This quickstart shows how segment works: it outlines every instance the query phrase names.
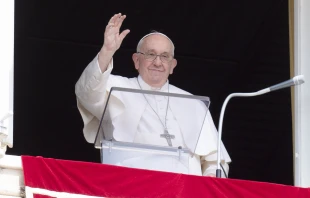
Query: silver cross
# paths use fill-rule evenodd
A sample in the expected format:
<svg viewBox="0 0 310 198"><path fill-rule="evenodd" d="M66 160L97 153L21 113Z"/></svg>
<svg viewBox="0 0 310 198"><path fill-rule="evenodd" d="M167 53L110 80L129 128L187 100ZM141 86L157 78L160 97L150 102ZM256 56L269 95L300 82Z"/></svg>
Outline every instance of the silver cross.
<svg viewBox="0 0 310 198"><path fill-rule="evenodd" d="M166 139L169 146L172 147L172 143L171 139L174 139L175 137L175 135L173 135L169 134L167 129L165 129L164 132L164 134L160 134L161 139L162 138L165 138Z"/></svg>

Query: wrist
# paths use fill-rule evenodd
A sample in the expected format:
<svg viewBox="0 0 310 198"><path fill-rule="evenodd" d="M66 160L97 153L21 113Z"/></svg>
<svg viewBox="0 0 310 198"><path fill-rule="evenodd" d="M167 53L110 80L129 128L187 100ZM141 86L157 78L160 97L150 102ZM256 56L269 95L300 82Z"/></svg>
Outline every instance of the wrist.
<svg viewBox="0 0 310 198"><path fill-rule="evenodd" d="M108 65L110 62L115 52L113 51L106 50L103 46L98 54L98 60L99 66L102 72L104 72L108 66Z"/></svg>
<svg viewBox="0 0 310 198"><path fill-rule="evenodd" d="M107 55L109 55L113 56L116 51L116 50L109 48L104 45L103 45L100 51L100 53Z"/></svg>

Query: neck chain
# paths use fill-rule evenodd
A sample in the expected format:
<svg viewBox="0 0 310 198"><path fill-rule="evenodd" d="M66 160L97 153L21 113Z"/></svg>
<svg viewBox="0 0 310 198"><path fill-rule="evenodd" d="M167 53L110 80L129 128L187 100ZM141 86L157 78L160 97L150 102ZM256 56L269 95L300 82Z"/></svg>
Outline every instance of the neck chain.
<svg viewBox="0 0 310 198"><path fill-rule="evenodd" d="M164 129L164 133L159 135L161 138L165 138L166 139L169 146L172 147L172 143L171 139L174 139L175 137L174 135L170 134L169 134L166 123L167 118L167 114L169 105L169 96L168 98L166 110L165 120L163 123L162 120L161 121L160 117L157 113L152 107L144 94L143 95L146 101L150 107L157 116L162 125L163 125ZM141 90L142 90L142 88L139 82L138 78L137 77L137 81ZM168 84L168 94L169 92L169 82Z"/></svg>
<svg viewBox="0 0 310 198"><path fill-rule="evenodd" d="M143 95L146 101L150 107L157 116L161 124L163 125L164 129L164 133L159 135L161 138L165 138L166 139L169 146L172 147L172 143L171 139L174 139L175 137L174 135L170 134L169 134L166 123L167 118L167 114L169 106L169 96L168 98L166 110L165 120L163 123L162 120L161 121L160 116L158 114L152 107L144 94ZM137 77L137 81L140 88L142 91L142 88L139 82L139 80ZM168 94L169 92L169 82L168 84Z"/></svg>
<svg viewBox="0 0 310 198"><path fill-rule="evenodd" d="M172 143L171 139L174 139L175 137L174 135L170 134L169 134L166 123L167 118L167 114L169 105L169 96L168 98L167 105L166 109L165 122L161 122L163 121L161 120L159 115L157 113L152 107L144 94L143 95L146 101L150 107L157 116L162 125L163 125L164 129L164 133L159 135L161 138L165 138L166 139L169 146L172 147ZM142 91L142 88L139 82L138 78L137 77L137 81L140 88ZM168 84L168 94L169 92L169 82Z"/></svg>
<svg viewBox="0 0 310 198"><path fill-rule="evenodd" d="M166 109L165 122L162 122L161 118L160 120L160 117L153 107L151 106L145 95L144 93L143 95L146 101L150 107L156 115L163 126L165 131L167 131L168 133L166 121L167 119L167 115L169 104L169 96L168 98L167 105ZM143 90L138 79L137 77L137 81L139 86L141 90ZM168 84L168 94L169 92L169 82Z"/></svg>

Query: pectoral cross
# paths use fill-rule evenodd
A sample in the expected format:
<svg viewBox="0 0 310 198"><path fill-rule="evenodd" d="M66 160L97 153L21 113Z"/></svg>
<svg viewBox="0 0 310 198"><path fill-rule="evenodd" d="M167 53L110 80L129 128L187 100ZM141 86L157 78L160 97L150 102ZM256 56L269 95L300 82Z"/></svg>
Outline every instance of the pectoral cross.
<svg viewBox="0 0 310 198"><path fill-rule="evenodd" d="M175 135L173 135L169 134L168 130L166 128L164 131L164 134L160 134L160 135L161 138L165 138L166 139L169 146L172 147L172 143L171 139L174 139L175 137Z"/></svg>

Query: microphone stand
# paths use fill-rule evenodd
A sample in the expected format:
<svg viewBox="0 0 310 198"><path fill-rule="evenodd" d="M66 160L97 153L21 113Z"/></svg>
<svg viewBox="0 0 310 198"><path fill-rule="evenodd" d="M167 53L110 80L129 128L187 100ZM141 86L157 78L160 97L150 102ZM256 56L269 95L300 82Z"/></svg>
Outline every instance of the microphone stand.
<svg viewBox="0 0 310 198"><path fill-rule="evenodd" d="M225 100L222 107L220 115L219 124L218 135L217 160L217 164L216 177L221 178L221 171L220 164L221 156L220 158L221 149L221 145L220 143L222 135L222 127L224 114L227 104L231 98L236 97L251 97L261 95L270 92L270 89L268 88L255 92L249 93L233 93L228 96Z"/></svg>
<svg viewBox="0 0 310 198"><path fill-rule="evenodd" d="M228 103L231 98L236 97L251 97L261 95L269 92L288 87L296 85L300 85L300 84L304 83L304 77L302 74L291 79L273 86L261 90L256 92L246 93L233 93L228 96L225 100L222 107L220 114L219 125L218 132L218 136L217 155L217 165L216 176L217 178L221 178L221 169L220 165L221 157L221 145L222 129L223 119L225 110Z"/></svg>

